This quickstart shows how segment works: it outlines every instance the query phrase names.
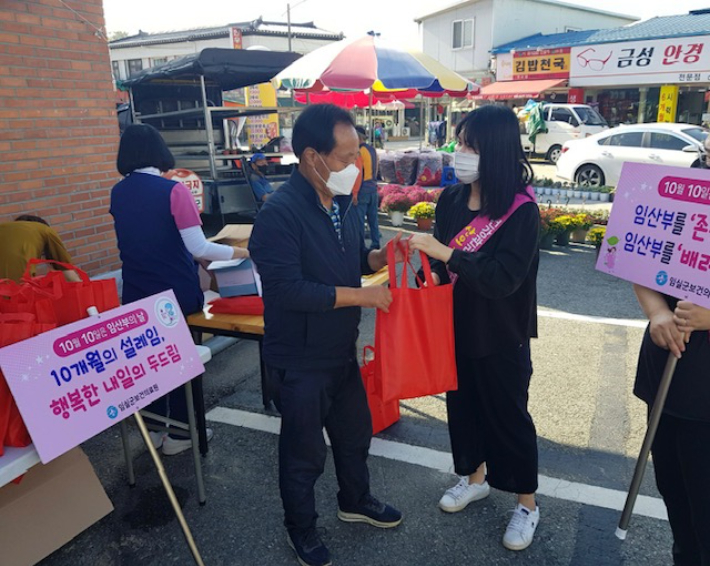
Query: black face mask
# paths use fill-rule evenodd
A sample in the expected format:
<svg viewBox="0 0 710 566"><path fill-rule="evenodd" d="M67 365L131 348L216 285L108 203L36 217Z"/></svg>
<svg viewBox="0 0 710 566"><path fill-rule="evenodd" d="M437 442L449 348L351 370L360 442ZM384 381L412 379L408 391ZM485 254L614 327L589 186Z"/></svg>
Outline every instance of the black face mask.
<svg viewBox="0 0 710 566"><path fill-rule="evenodd" d="M266 165L261 165L257 166L258 171L263 175L265 175L268 169L268 166Z"/></svg>

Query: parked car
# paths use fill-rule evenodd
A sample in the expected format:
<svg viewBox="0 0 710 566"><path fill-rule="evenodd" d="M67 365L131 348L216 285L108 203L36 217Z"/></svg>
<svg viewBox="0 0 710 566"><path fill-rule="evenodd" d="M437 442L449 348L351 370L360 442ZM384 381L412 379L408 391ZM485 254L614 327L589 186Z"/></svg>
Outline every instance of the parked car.
<svg viewBox="0 0 710 566"><path fill-rule="evenodd" d="M709 132L700 126L674 123L648 123L635 125L623 125L583 139L568 142L563 145L561 156L557 163L557 177L587 186L617 185L624 162L648 163L686 167L698 167L703 156L703 143Z"/></svg>
<svg viewBox="0 0 710 566"><path fill-rule="evenodd" d="M554 164L561 154L561 150L565 142L586 137L608 129L608 125L602 116L591 106L580 104L544 103L542 107L542 115L547 132L538 133L533 144L525 130L521 131L521 142L526 153L542 156Z"/></svg>

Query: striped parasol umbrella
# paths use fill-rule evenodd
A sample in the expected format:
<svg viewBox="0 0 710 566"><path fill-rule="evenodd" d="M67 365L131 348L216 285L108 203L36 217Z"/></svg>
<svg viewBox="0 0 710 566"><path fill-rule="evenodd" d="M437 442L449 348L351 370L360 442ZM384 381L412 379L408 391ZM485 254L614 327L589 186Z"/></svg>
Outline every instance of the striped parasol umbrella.
<svg viewBox="0 0 710 566"><path fill-rule="evenodd" d="M327 45L303 56L277 75L275 81L284 88L311 92L332 91L370 92L374 96L385 93L394 94L405 90L410 97L420 94L463 96L479 91L477 85L445 67L437 61L421 52L403 50L386 45L379 38L369 35L355 40L344 40Z"/></svg>

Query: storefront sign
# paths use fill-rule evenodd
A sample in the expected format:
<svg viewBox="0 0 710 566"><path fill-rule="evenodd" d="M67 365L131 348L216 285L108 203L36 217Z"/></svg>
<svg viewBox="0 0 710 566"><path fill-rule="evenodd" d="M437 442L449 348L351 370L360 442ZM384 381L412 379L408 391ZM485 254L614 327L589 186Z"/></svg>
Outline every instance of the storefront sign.
<svg viewBox="0 0 710 566"><path fill-rule="evenodd" d="M167 291L39 335L35 337L0 349L0 365L42 462L46 463L138 411L169 392L205 371L173 292Z"/></svg>
<svg viewBox="0 0 710 566"><path fill-rule="evenodd" d="M513 56L513 80L546 79L558 78L562 79L570 77L570 48L560 48L556 49L550 49L515 52Z"/></svg>
<svg viewBox="0 0 710 566"><path fill-rule="evenodd" d="M279 122L277 113L264 114L247 118L248 140L250 145L260 147L267 143L269 140L279 136ZM276 91L271 83L264 83L258 85L247 87L247 106L251 108L273 107L277 107L277 98Z"/></svg>
<svg viewBox="0 0 710 566"><path fill-rule="evenodd" d="M584 89L580 88L570 88L568 92L568 103L573 104L584 104L585 101L584 96L585 96Z"/></svg>
<svg viewBox="0 0 710 566"><path fill-rule="evenodd" d="M657 121L671 123L676 121L676 116L679 92L679 87L676 85L663 85L660 91L658 115Z"/></svg>
<svg viewBox="0 0 710 566"><path fill-rule="evenodd" d="M614 205L597 264L598 270L677 298L684 299L710 309L710 170L670 167L634 163L625 163L617 188Z"/></svg>
<svg viewBox="0 0 710 566"><path fill-rule="evenodd" d="M235 49L243 49L243 42L242 29L235 27L230 27L230 33L232 41L232 47Z"/></svg>
<svg viewBox="0 0 710 566"><path fill-rule="evenodd" d="M704 83L710 82L710 48L705 46L710 40L710 36L691 37L579 46L572 48L570 79L570 85L574 87L588 86L623 85Z"/></svg>
<svg viewBox="0 0 710 566"><path fill-rule="evenodd" d="M200 213L204 213L204 186L202 181L197 174L190 170L177 168L166 172L163 176L168 179L184 184L190 191L194 199Z"/></svg>
<svg viewBox="0 0 710 566"><path fill-rule="evenodd" d="M509 81L513 80L513 53L501 53L496 56L496 81Z"/></svg>

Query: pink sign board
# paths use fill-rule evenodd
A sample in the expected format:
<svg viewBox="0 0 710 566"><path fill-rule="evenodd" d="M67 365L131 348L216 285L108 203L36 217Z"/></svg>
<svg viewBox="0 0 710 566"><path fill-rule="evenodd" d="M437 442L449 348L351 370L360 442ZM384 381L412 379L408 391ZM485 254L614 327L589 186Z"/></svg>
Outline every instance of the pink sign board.
<svg viewBox="0 0 710 566"><path fill-rule="evenodd" d="M611 214L597 264L598 270L706 308L710 307L710 170L672 167L634 163L626 163L623 167Z"/></svg>
<svg viewBox="0 0 710 566"><path fill-rule="evenodd" d="M129 416L205 371L173 292L166 291L0 349L0 366L18 406L42 462L46 463Z"/></svg>

